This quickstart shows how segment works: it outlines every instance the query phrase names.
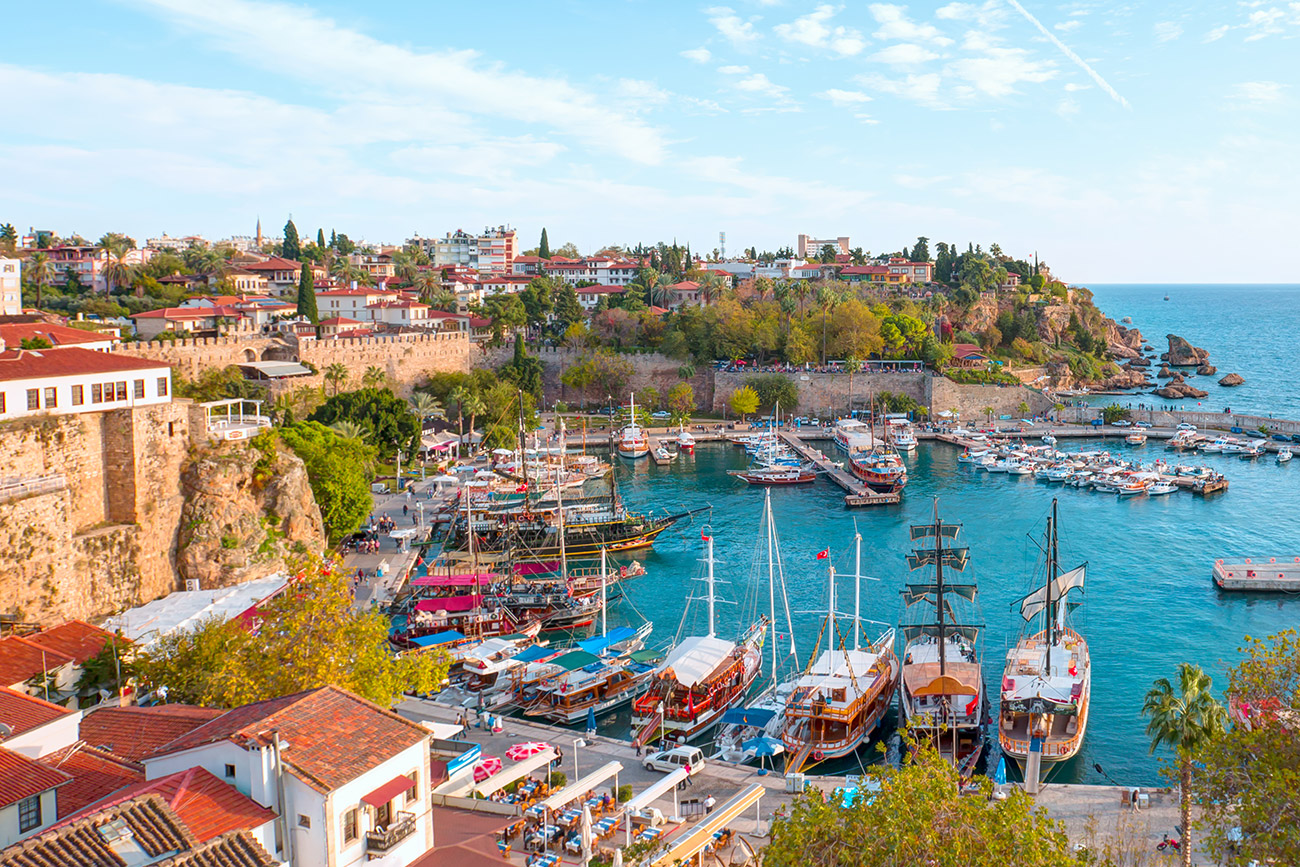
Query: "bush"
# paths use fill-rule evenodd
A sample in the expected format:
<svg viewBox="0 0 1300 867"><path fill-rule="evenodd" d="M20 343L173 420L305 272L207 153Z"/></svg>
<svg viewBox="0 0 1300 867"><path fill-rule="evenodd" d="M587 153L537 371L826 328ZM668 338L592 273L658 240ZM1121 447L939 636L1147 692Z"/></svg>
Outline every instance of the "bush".
<svg viewBox="0 0 1300 867"><path fill-rule="evenodd" d="M783 374L773 373L749 378L744 382L747 386L752 387L759 397L759 410L767 414L778 404L787 411L792 411L798 406L799 396L798 386L792 378Z"/></svg>
<svg viewBox="0 0 1300 867"><path fill-rule="evenodd" d="M1130 410L1117 404L1112 404L1103 408L1102 412L1102 416L1105 423L1110 424L1116 421L1129 418L1130 414Z"/></svg>
<svg viewBox="0 0 1300 867"><path fill-rule="evenodd" d="M1000 370L979 370L952 368L948 368L942 373L953 382L964 384L999 385L1017 385L1021 384L1017 378Z"/></svg>
<svg viewBox="0 0 1300 867"><path fill-rule="evenodd" d="M555 770L550 773L547 785L553 789L564 788L567 784L567 777L565 773L561 771Z"/></svg>
<svg viewBox="0 0 1300 867"><path fill-rule="evenodd" d="M631 800L633 796L633 787L628 784L623 784L618 787L616 794L616 800L620 803L625 803Z"/></svg>

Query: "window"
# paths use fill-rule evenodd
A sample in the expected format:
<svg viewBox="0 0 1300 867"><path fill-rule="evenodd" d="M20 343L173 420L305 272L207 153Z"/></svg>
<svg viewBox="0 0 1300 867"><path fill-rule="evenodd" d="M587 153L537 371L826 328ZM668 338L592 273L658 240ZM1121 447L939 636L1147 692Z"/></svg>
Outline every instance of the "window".
<svg viewBox="0 0 1300 867"><path fill-rule="evenodd" d="M405 792L405 802L408 804L414 802L418 796L418 781L419 779L418 770L413 770L409 775L413 782L412 786Z"/></svg>
<svg viewBox="0 0 1300 867"><path fill-rule="evenodd" d="M19 828L21 834L39 827L42 823L41 816L40 794L19 801Z"/></svg>
<svg viewBox="0 0 1300 867"><path fill-rule="evenodd" d="M80 406L84 404L84 386L80 385L73 385L71 388L71 402L72 406Z"/></svg>
<svg viewBox="0 0 1300 867"><path fill-rule="evenodd" d="M0 392L0 415L5 414L7 410L6 403L6 396L4 392Z"/></svg>
<svg viewBox="0 0 1300 867"><path fill-rule="evenodd" d="M137 400L145 398L145 382L142 378L133 382L133 398Z"/></svg>
<svg viewBox="0 0 1300 867"><path fill-rule="evenodd" d="M40 409L40 393L39 389L26 389L27 401L27 409L30 411L35 411Z"/></svg>
<svg viewBox="0 0 1300 867"><path fill-rule="evenodd" d="M102 384L96 383L91 386L92 403L96 404L104 402L103 389Z"/></svg>
<svg viewBox="0 0 1300 867"><path fill-rule="evenodd" d="M236 768L234 764L224 764L224 774L226 778L234 778L236 775Z"/></svg>
<svg viewBox="0 0 1300 867"><path fill-rule="evenodd" d="M298 814L298 826L302 828L309 829L311 828L311 818L303 814Z"/></svg>
<svg viewBox="0 0 1300 867"><path fill-rule="evenodd" d="M46 387L44 390L45 405L47 409L56 408L58 404L57 399L57 389L54 387Z"/></svg>
<svg viewBox="0 0 1300 867"><path fill-rule="evenodd" d="M342 829L342 836L345 844L354 841L358 835L357 824L358 814L358 810L355 808L344 811L341 817Z"/></svg>
<svg viewBox="0 0 1300 867"><path fill-rule="evenodd" d="M158 388L157 393L159 397L164 397L168 395L169 385L167 377L159 377L157 381Z"/></svg>
<svg viewBox="0 0 1300 867"><path fill-rule="evenodd" d="M120 381L115 384L116 395L115 399L119 401L123 401L127 400L127 383L124 381Z"/></svg>

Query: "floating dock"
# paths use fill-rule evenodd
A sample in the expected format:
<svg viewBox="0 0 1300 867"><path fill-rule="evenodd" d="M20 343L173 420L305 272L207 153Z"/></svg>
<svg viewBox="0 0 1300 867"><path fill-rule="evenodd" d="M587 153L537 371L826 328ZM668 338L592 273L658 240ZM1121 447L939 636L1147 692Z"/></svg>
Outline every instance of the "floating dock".
<svg viewBox="0 0 1300 867"><path fill-rule="evenodd" d="M1266 591L1300 592L1300 556L1290 561L1273 558L1255 561L1249 558L1242 563L1228 563L1221 559L1214 561L1213 578L1217 586L1225 590Z"/></svg>
<svg viewBox="0 0 1300 867"><path fill-rule="evenodd" d="M857 507L896 504L901 502L901 491L881 493L872 490L836 462L829 458L824 453L805 444L799 435L789 432L781 432L780 437L804 459L814 464L822 474L846 491L845 502L846 507Z"/></svg>

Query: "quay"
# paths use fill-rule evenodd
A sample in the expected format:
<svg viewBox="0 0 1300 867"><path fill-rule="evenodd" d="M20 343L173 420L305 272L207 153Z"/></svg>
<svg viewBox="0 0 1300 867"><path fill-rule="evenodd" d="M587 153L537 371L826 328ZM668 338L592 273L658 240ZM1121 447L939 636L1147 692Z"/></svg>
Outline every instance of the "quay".
<svg viewBox="0 0 1300 867"><path fill-rule="evenodd" d="M1247 558L1241 563L1226 563L1223 559L1216 560L1213 569L1213 579L1218 587L1226 590L1300 592L1300 556L1291 561L1279 561L1275 558L1257 561Z"/></svg>
<svg viewBox="0 0 1300 867"><path fill-rule="evenodd" d="M805 460L811 462L830 480L846 491L845 502L846 507L853 507L895 504L901 502L901 492L897 491L886 493L875 492L846 471L839 463L832 460L821 451L813 448L804 443L801 435L786 431L780 433L780 438Z"/></svg>

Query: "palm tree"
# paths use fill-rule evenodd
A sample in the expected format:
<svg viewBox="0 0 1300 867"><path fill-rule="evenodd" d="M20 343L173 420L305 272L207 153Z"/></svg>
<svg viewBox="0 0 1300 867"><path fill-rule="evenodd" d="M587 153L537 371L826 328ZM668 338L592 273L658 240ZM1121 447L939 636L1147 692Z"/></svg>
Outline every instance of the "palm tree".
<svg viewBox="0 0 1300 867"><path fill-rule="evenodd" d="M375 365L370 365L363 374L362 381L363 386L369 388L376 388L385 382L387 375L383 369Z"/></svg>
<svg viewBox="0 0 1300 867"><path fill-rule="evenodd" d="M1212 680L1200 667L1183 662L1179 668L1179 680L1177 693L1167 677L1158 679L1146 696L1142 711L1149 720L1146 731L1151 738L1150 753L1162 745L1174 749L1177 757L1180 786L1180 811L1182 826L1181 852L1183 867L1190 867L1192 848L1190 836L1191 778L1193 764L1208 744L1226 730L1228 712L1212 695Z"/></svg>
<svg viewBox="0 0 1300 867"><path fill-rule="evenodd" d="M458 449L458 458L460 455L460 447L463 443L464 439L464 408L469 392L464 386L457 386L448 394L448 400L456 405L458 416L458 428L459 432Z"/></svg>
<svg viewBox="0 0 1300 867"><path fill-rule="evenodd" d="M36 287L36 308L40 307L42 303L42 290L49 285L54 272L54 266L47 253L37 252L31 256L26 265L27 272L30 279Z"/></svg>
<svg viewBox="0 0 1300 867"><path fill-rule="evenodd" d="M420 270L413 276L412 287L417 291L422 302L429 303L442 289L441 276L440 272L429 270Z"/></svg>
<svg viewBox="0 0 1300 867"><path fill-rule="evenodd" d="M985 406L982 411L986 416L989 426L992 422L992 416L994 411L991 406Z"/></svg>
<svg viewBox="0 0 1300 867"><path fill-rule="evenodd" d="M356 422L347 419L337 421L329 425L332 430L340 436L346 439L351 439L364 440L368 432L367 428Z"/></svg>
<svg viewBox="0 0 1300 867"><path fill-rule="evenodd" d="M441 403L432 395L426 392L414 392L409 400L413 410L420 418L422 422L430 418L445 418L445 414Z"/></svg>
<svg viewBox="0 0 1300 867"><path fill-rule="evenodd" d="M17 232L14 226L10 223L0 224L0 246L6 250L11 252L16 249L18 238Z"/></svg>
<svg viewBox="0 0 1300 867"><path fill-rule="evenodd" d="M827 336L827 322L830 310L834 308L840 299L839 294L832 286L822 284L817 287L815 297L818 305L822 311L822 329L823 333L822 348L822 365L825 366L827 362L826 346Z"/></svg>
<svg viewBox="0 0 1300 867"><path fill-rule="evenodd" d="M466 397L462 407L462 411L470 416L470 436L472 437L475 424L475 420L478 415L486 411L486 406L482 398L476 392L470 392Z"/></svg>
<svg viewBox="0 0 1300 867"><path fill-rule="evenodd" d="M1022 418L1027 415L1030 409L1029 405L1023 400L1017 405L1017 411Z"/></svg>
<svg viewBox="0 0 1300 867"><path fill-rule="evenodd" d="M349 376L349 371L344 363L336 362L329 365L325 370L324 375L324 379L333 385L335 396L339 393L341 387L347 380Z"/></svg>

